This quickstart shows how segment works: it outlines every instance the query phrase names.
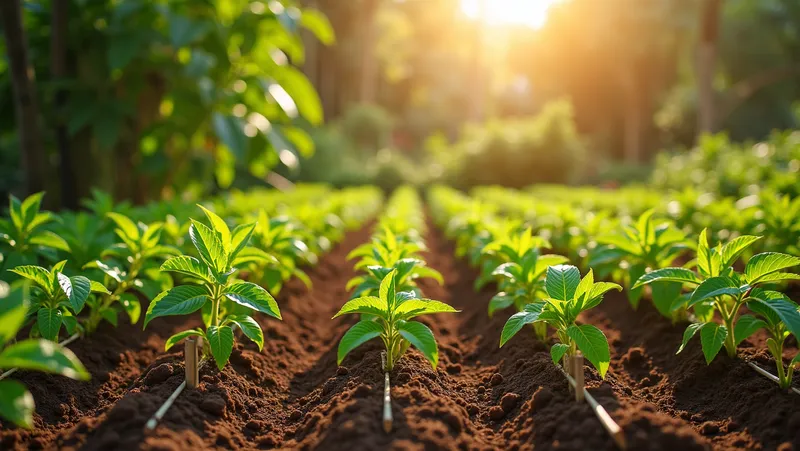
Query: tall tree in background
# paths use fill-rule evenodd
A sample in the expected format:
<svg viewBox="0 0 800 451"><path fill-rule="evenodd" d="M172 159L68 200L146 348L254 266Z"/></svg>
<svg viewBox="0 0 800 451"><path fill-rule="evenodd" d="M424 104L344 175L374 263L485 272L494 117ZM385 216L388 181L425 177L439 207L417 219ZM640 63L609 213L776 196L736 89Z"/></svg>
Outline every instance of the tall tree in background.
<svg viewBox="0 0 800 451"><path fill-rule="evenodd" d="M28 46L22 19L21 0L1 0L0 5L0 12L8 56L12 81L14 105L18 134L18 144L21 156L22 170L24 174L27 194L38 192L44 188L45 172L45 158L39 123L39 112L34 80L35 73L28 57Z"/></svg>
<svg viewBox="0 0 800 451"><path fill-rule="evenodd" d="M721 9L721 0L704 0L700 16L699 39L697 50L697 76L698 108L698 134L715 132L715 106L716 102L713 83L715 75L717 47Z"/></svg>

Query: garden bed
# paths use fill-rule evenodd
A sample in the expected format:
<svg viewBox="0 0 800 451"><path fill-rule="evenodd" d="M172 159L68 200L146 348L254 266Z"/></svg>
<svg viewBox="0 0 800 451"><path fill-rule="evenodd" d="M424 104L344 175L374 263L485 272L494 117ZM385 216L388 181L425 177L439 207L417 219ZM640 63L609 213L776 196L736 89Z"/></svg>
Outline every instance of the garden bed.
<svg viewBox="0 0 800 451"><path fill-rule="evenodd" d="M221 373L212 364L202 368L200 389L183 393L153 433L145 433L144 423L183 379L182 352L162 353L165 338L189 323L184 318L156 321L146 332L129 325L70 345L94 377L88 384L36 373L15 375L32 390L37 406L37 424L33 432L4 427L0 434L1 449L204 449L208 448L263 449L279 448L341 450L366 449L612 449L616 448L586 403L575 403L563 375L553 364L545 346L528 333L522 333L498 350L500 332L509 312L499 312L490 320L485 311L492 290L472 291L476 272L454 257L453 247L431 225L426 262L445 276L444 288L425 280L421 285L426 296L447 302L464 312L423 318L439 339L440 359L437 371L415 350L401 361L391 377L395 430L387 435L381 425L383 375L380 366L380 343L376 341L354 350L337 369L336 343L355 318L330 319L348 297L344 285L354 274L345 257L351 249L369 240L369 227L350 234L309 273L314 287L308 291L296 280L288 284L278 296L284 322L258 318L266 334L263 353L253 343L237 344L229 364ZM622 295L610 295L588 318L605 332L611 344L612 362L605 383L587 365L587 381L590 391L624 429L630 449L774 449L800 445L800 397L781 392L775 384L754 373L743 361L720 356L706 367L698 343L691 343L683 353L675 355L684 328L672 325L645 303L635 313ZM767 356L743 345L742 353L758 360Z"/></svg>

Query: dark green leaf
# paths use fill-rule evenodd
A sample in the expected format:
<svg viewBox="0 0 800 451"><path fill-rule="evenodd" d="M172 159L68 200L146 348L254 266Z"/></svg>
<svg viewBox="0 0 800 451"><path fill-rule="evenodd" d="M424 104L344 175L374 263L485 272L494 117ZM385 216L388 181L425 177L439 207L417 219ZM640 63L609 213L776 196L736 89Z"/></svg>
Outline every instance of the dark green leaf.
<svg viewBox="0 0 800 451"><path fill-rule="evenodd" d="M228 326L216 327L218 326L210 326L207 331L206 335L211 351L213 357L219 370L221 371L227 363L233 350L234 337L232 329Z"/></svg>
<svg viewBox="0 0 800 451"><path fill-rule="evenodd" d="M435 369L438 363L438 347L432 331L427 326L422 323L414 321L404 321L400 320L397 325L400 335L407 340L416 348L421 351L426 358L431 362L433 368Z"/></svg>
<svg viewBox="0 0 800 451"><path fill-rule="evenodd" d="M276 301L263 287L250 282L241 282L232 285L227 288L224 293L227 298L239 304L254 310L267 314L281 320L280 311Z"/></svg>
<svg viewBox="0 0 800 451"><path fill-rule="evenodd" d="M347 354L357 347L366 342L383 334L383 328L379 323L369 320L362 320L351 327L345 334L340 341L337 353L337 361L340 365Z"/></svg>

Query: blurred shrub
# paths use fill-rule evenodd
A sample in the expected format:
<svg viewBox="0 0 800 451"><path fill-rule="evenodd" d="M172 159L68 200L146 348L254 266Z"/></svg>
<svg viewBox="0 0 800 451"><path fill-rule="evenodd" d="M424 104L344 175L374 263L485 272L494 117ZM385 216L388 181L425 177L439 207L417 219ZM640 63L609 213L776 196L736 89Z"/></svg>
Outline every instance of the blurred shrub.
<svg viewBox="0 0 800 451"><path fill-rule="evenodd" d="M726 134L705 135L696 147L688 151L658 154L651 183L660 188L680 190L690 185L701 191L739 198L756 194L767 189L796 198L800 193L800 132L794 131L774 132L767 141L756 143L733 143Z"/></svg>
<svg viewBox="0 0 800 451"><path fill-rule="evenodd" d="M436 161L435 170L441 170L447 182L463 188L479 185L495 184L516 187L521 187L536 183L571 183L581 174L585 149L574 123L572 106L569 102L561 100L547 104L537 116L518 119L492 120L482 126L468 126L456 143L448 147L439 139L429 140L429 151Z"/></svg>
<svg viewBox="0 0 800 451"><path fill-rule="evenodd" d="M340 124L341 130L356 147L361 150L373 152L389 145L390 138L393 125L393 121L389 113L380 106L372 104L360 104L349 108L341 119Z"/></svg>

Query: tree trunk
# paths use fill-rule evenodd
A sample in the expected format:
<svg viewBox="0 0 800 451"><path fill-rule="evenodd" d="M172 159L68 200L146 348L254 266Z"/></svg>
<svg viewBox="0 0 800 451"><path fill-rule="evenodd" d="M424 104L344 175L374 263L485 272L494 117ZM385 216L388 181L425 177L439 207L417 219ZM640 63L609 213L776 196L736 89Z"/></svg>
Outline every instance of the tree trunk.
<svg viewBox="0 0 800 451"><path fill-rule="evenodd" d="M696 69L698 100L698 136L704 133L712 133L715 129L715 98L713 84L715 72L716 48L718 34L721 5L721 0L704 0L700 21L700 38L697 53L697 62Z"/></svg>
<svg viewBox="0 0 800 451"><path fill-rule="evenodd" d="M61 193L61 207L76 210L78 206L77 184L70 147L70 140L65 122L65 114L64 110L67 93L63 88L58 88L54 95L55 117L55 139L59 157L59 169ZM52 0L51 43L51 77L54 82L62 80L66 74L66 63L67 49L69 0Z"/></svg>
<svg viewBox="0 0 800 451"><path fill-rule="evenodd" d="M362 21L363 27L362 34L361 75L361 84L359 92L359 102L364 103L375 103L377 90L378 70L377 58L375 54L375 43L376 37L375 28L375 19L379 0L366 0L362 9L363 14Z"/></svg>
<svg viewBox="0 0 800 451"><path fill-rule="evenodd" d="M45 172L45 160L44 149L40 134L38 106L34 82L35 76L33 68L28 59L28 47L22 20L21 0L0 0L0 13L12 79L14 105L17 124L21 166L25 177L27 195L40 191L44 188Z"/></svg>

